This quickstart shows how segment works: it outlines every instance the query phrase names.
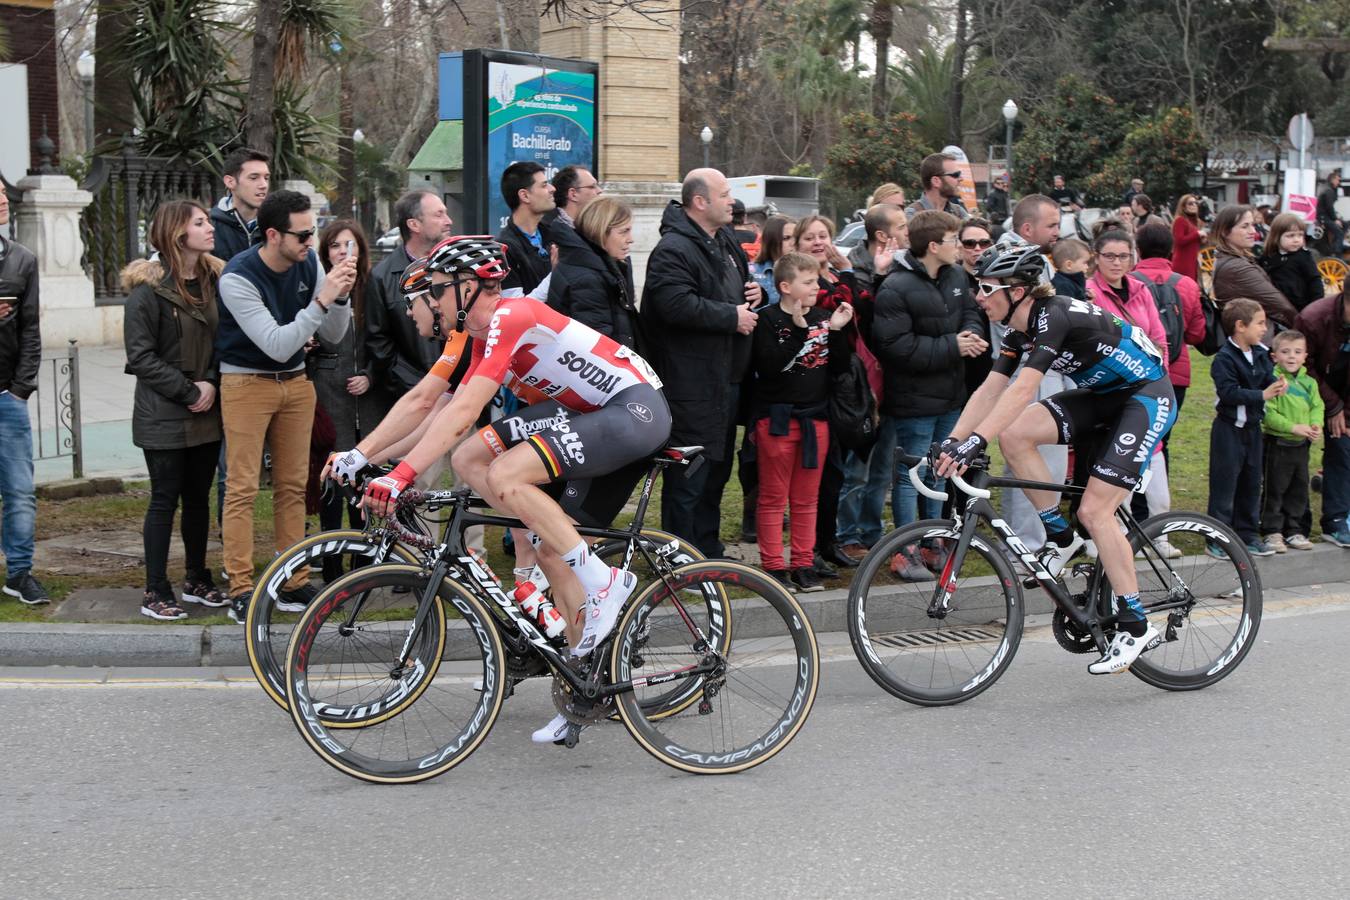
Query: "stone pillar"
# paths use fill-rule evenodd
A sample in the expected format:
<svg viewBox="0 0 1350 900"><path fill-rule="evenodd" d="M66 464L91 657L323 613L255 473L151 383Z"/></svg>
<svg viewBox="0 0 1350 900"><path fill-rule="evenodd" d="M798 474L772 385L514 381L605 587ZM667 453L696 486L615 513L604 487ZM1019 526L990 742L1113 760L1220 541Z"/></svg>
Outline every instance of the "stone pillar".
<svg viewBox="0 0 1350 900"><path fill-rule="evenodd" d="M600 117L599 178L606 182L663 183L679 181L679 3L669 2L662 13L649 18L626 8L596 23L566 16L560 21L549 16L540 22L540 53L551 56L591 60L600 63Z"/></svg>
<svg viewBox="0 0 1350 900"><path fill-rule="evenodd" d="M32 251L38 259L40 322L43 348L64 348L72 338L85 345L121 344L122 307L95 307L94 286L81 264L84 247L80 230L80 214L92 201L92 195L65 175L46 174L25 176L16 186L22 193L22 202L15 207L18 241Z"/></svg>
<svg viewBox="0 0 1350 900"><path fill-rule="evenodd" d="M634 214L633 230L634 243L630 256L638 302L642 298L647 261L660 236L659 228L662 217L670 200L680 198L680 186L679 182L634 182L604 181L603 185L606 195L621 198L633 208Z"/></svg>
<svg viewBox="0 0 1350 900"><path fill-rule="evenodd" d="M302 194L310 198L312 210L317 218L324 206L328 204L328 198L307 180L294 179L283 181L280 186L282 189L294 191ZM372 242L379 235L369 236Z"/></svg>

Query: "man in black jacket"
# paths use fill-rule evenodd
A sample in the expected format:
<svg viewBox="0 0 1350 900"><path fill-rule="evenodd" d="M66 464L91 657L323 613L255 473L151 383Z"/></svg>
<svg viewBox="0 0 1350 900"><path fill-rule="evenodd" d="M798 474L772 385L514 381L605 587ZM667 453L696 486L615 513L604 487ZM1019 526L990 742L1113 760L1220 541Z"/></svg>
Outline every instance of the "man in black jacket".
<svg viewBox="0 0 1350 900"><path fill-rule="evenodd" d="M910 221L911 249L901 257L876 294L872 342L884 376L882 414L891 420L896 445L909 455L925 455L933 443L940 443L951 434L966 400L964 359L986 353L989 345L980 335L980 320L964 269L959 265L958 218L941 211L923 211ZM901 472L892 493L893 513L897 528L921 518L939 518L940 505L924 497L922 516L916 508L917 493L908 479L907 470ZM907 580L928 580L933 577L908 547L893 563L898 575ZM940 480L933 485L941 491Z"/></svg>
<svg viewBox="0 0 1350 900"><path fill-rule="evenodd" d="M3 503L3 519L0 523L0 547L7 563L3 592L30 606L49 603L47 592L31 573L36 517L32 439L27 400L36 389L41 352L39 324L37 259L27 248L9 240L0 231L0 499ZM7 231L10 203L0 182L0 227Z"/></svg>
<svg viewBox="0 0 1350 900"><path fill-rule="evenodd" d="M436 193L425 190L415 190L404 194L395 203L393 214L403 242L375 267L369 282L365 307L367 348L371 362L373 378L395 398L400 397L420 381L439 357L445 339L429 340L421 337L409 315L400 285L403 272L413 259L423 257L439 242L450 235L453 223L442 200Z"/></svg>
<svg viewBox="0 0 1350 900"><path fill-rule="evenodd" d="M254 241L257 211L268 194L270 181L269 158L262 152L248 148L240 148L229 154L222 164L223 181L227 192L210 212L211 223L215 229L215 246L212 254L227 262L234 256L250 247Z"/></svg>
<svg viewBox="0 0 1350 900"><path fill-rule="evenodd" d="M1327 177L1325 189L1317 196L1316 219L1329 234L1329 248L1332 255L1339 258L1344 252L1344 222L1335 210L1335 203L1341 197L1340 186L1341 176L1339 171L1332 171Z"/></svg>
<svg viewBox="0 0 1350 900"><path fill-rule="evenodd" d="M719 533L722 493L731 471L740 384L750 364L750 336L758 318L754 310L762 301L760 289L749 278L748 260L731 232L732 196L726 176L714 169L695 169L685 177L680 201L671 201L663 216L660 239L648 260L642 317L652 338L647 357L664 383L663 392L674 418L670 441L674 445L704 445L707 463L694 472L676 472L664 480L662 506L662 528L693 543L706 557L722 556L724 549Z"/></svg>
<svg viewBox="0 0 1350 900"><path fill-rule="evenodd" d="M501 179L501 193L512 213L497 237L506 248L510 272L502 284L504 296L530 294L551 271L549 241L540 223L544 216L555 210L554 187L545 177L545 169L536 162L516 162L506 167Z"/></svg>

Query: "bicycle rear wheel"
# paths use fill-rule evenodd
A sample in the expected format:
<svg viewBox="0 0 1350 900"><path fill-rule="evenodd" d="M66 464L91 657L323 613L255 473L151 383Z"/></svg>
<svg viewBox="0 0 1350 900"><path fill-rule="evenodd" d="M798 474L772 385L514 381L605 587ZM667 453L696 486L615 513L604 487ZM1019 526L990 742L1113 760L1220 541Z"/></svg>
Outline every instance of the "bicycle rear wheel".
<svg viewBox="0 0 1350 900"><path fill-rule="evenodd" d="M616 695L618 710L626 727L644 749L670 766L696 774L736 773L763 763L781 751L802 727L811 709L819 683L819 654L812 626L794 597L765 573L733 562L717 560L688 563L670 572L667 582L654 583L629 604L618 624L611 652L610 673L613 683L631 683L633 690ZM720 650L710 644L689 610L702 610L708 584L725 595L737 627L736 640ZM683 680L698 682L697 692L679 713L672 713L659 701ZM702 667L707 670L693 677L688 674Z"/></svg>
<svg viewBox="0 0 1350 900"><path fill-rule="evenodd" d="M990 687L1009 665L1021 640L1024 616L1021 586L1002 554L978 532L973 536L960 568L945 572L951 595L945 610L941 609L942 592L939 588L943 547L954 547L960 534L951 520L926 520L890 533L874 546L860 564L849 590L847 624L854 650L865 671L882 689L908 702L926 706L950 705L968 700ZM911 575L924 561L938 571L927 581L906 580L901 574Z"/></svg>
<svg viewBox="0 0 1350 900"><path fill-rule="evenodd" d="M338 529L309 536L293 545L274 559L259 578L250 602L245 622L245 643L251 668L263 691L283 709L287 709L284 665L294 623L293 614L280 613L276 605L282 586L299 571L321 565L323 559L347 555L370 562L392 562L415 563L419 560L412 550L396 543L389 547L387 554L381 553L381 542L377 536L357 529Z"/></svg>
<svg viewBox="0 0 1350 900"><path fill-rule="evenodd" d="M699 587L702 602L696 602L692 592L683 604L685 612L706 636L711 646L723 651L731 641L732 617L725 590L715 582L706 582ZM673 567L705 559L695 547L676 536L657 530L643 528L640 539L645 549L659 560L658 565L667 571ZM701 679L695 678L676 682L665 692L652 691L642 701L649 717L657 718L681 712L697 700L701 693ZM631 541L615 538L598 543L593 551L608 565L622 567L627 559L628 569L639 578L639 592L659 579L659 575L640 552L627 553ZM638 650L642 648L650 638L650 633L638 636Z"/></svg>
<svg viewBox="0 0 1350 900"><path fill-rule="evenodd" d="M1150 621L1163 636L1163 643L1140 656L1128 671L1147 683L1167 690L1181 691L1205 688L1230 674L1250 651L1260 625L1263 598L1259 575L1253 560L1240 537L1227 526L1207 516L1184 512L1170 512L1147 519L1140 527L1153 546L1144 549L1138 535L1131 535L1131 544L1137 554L1143 548L1144 556L1135 555L1141 600ZM1164 539L1183 554L1179 559L1163 560L1155 547ZM1206 540L1221 548L1227 558L1221 559L1206 553Z"/></svg>
<svg viewBox="0 0 1350 900"><path fill-rule="evenodd" d="M445 772L468 757L485 738L499 712L506 688L504 649L491 614L475 596L448 579L438 585L430 616L406 659L399 658L427 583L427 576L416 566L389 564L358 569L328 586L299 619L287 655L287 696L293 721L309 746L330 765L354 777L383 784L422 781Z"/></svg>

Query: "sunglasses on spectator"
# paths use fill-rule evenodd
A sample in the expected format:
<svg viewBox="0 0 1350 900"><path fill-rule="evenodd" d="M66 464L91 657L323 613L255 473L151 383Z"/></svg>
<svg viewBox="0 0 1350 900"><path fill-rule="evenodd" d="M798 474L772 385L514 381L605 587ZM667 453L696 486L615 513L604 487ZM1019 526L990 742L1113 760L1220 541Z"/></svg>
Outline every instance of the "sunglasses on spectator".
<svg viewBox="0 0 1350 900"><path fill-rule="evenodd" d="M960 244L967 249L987 248L993 245L993 239L985 238L987 239L962 239Z"/></svg>
<svg viewBox="0 0 1350 900"><path fill-rule="evenodd" d="M944 172L942 173L944 177L959 179L962 173L959 171L954 172Z"/></svg>
<svg viewBox="0 0 1350 900"><path fill-rule="evenodd" d="M300 232L286 230L284 233L294 236L301 243L306 243L312 238L316 231L316 229L308 229Z"/></svg>

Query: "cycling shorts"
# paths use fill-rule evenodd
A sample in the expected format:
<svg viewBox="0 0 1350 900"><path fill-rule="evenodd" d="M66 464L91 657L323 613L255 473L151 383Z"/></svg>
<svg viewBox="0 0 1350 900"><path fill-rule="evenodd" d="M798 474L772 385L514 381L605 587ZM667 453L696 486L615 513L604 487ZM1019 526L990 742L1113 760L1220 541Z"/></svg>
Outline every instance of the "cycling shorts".
<svg viewBox="0 0 1350 900"><path fill-rule="evenodd" d="M1136 487L1158 444L1169 432L1177 416L1177 405L1171 383L1166 377L1143 384L1135 390L1098 393L1088 389L1077 389L1061 392L1040 401L1056 421L1059 443L1085 447L1097 443L1097 449L1089 470L1090 475L1115 486L1131 490Z"/></svg>
<svg viewBox="0 0 1350 900"><path fill-rule="evenodd" d="M479 436L496 456L521 443L529 443L543 463L552 483L561 484L561 493L549 491L568 515L586 526L608 527L631 495L634 486L649 467L648 459L668 442L671 426L670 413L660 390L650 385L638 383L618 393L602 409L580 414L553 402L537 403L498 420L479 431Z"/></svg>

